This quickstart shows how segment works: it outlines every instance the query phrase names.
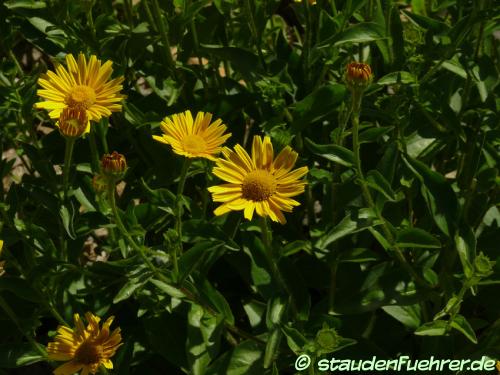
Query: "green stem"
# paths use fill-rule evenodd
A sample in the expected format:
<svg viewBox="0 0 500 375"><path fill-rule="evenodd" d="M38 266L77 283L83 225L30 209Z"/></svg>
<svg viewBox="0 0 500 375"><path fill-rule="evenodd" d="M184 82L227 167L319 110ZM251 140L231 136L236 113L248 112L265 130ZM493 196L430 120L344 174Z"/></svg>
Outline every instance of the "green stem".
<svg viewBox="0 0 500 375"><path fill-rule="evenodd" d="M330 279L329 302L329 314L335 314L335 295L337 283L336 280L338 267L340 260L340 254L338 254L338 248L337 243L334 243L330 257ZM333 180L331 188L332 204L332 221L335 226L338 221L339 211L337 208L337 202L335 198L337 193L337 188L340 182L341 166L336 163L333 172ZM337 137L337 144L343 147L346 127L352 112L352 107L350 107L344 119L340 125L339 133Z"/></svg>
<svg viewBox="0 0 500 375"><path fill-rule="evenodd" d="M293 296L285 282L278 267L278 258L275 253L272 246L272 242L271 233L269 229L266 217L261 217L259 221L263 241L265 249L264 254L269 265L272 277L282 290L285 293L289 296L290 300L290 305L294 315L297 315L297 310Z"/></svg>
<svg viewBox="0 0 500 375"><path fill-rule="evenodd" d="M359 117L362 98L362 91L358 90L353 90L352 107L352 117L351 119L353 128L352 132L355 167L359 182L365 202L374 212L381 223L382 230L383 234L388 241L393 252L396 258L401 265L412 277L417 284L428 289L429 287L428 283L418 275L407 261L398 245L396 243L393 235L387 222L377 207L374 201L363 173L361 165L359 135Z"/></svg>
<svg viewBox="0 0 500 375"><path fill-rule="evenodd" d="M174 76L176 75L175 65L175 61L173 59L170 45L168 37L168 31L166 27L166 23L162 20L162 12L158 2L158 0L152 0L153 10L157 17L158 29L159 29L162 40L164 46L166 62L167 62L169 68Z"/></svg>
<svg viewBox="0 0 500 375"><path fill-rule="evenodd" d="M310 5L308 0L304 0L303 5L305 10L306 18L305 39L303 45L303 69L306 85L309 85L310 69L310 51L312 43L312 19L311 14Z"/></svg>
<svg viewBox="0 0 500 375"><path fill-rule="evenodd" d="M91 154L91 162L92 172L96 173L100 171L99 156L96 141L95 134L95 130L93 126L91 126L89 134L89 143Z"/></svg>
<svg viewBox="0 0 500 375"><path fill-rule="evenodd" d="M253 8L251 3L249 2L252 0L245 0L245 8L249 22L251 32L257 49L258 55L264 70L267 70L267 66L265 62L264 56L262 52L261 43L262 45L262 40L261 36L258 31L257 28L253 12Z"/></svg>
<svg viewBox="0 0 500 375"><path fill-rule="evenodd" d="M22 77L24 76L24 72L18 60L12 50L9 49L9 56L13 61L20 77Z"/></svg>
<svg viewBox="0 0 500 375"><path fill-rule="evenodd" d="M145 253L145 248L138 245L134 240L125 227L121 219L116 205L115 196L115 190L116 186L115 182L110 182L108 189L108 195L110 204L117 227L131 245L139 254L146 264L158 279L170 285L170 280L161 273L151 262L147 257ZM188 299L200 305L209 313L215 317L219 314L209 306L208 306L189 290L181 285L179 285L179 289L185 294ZM224 324L226 328L232 332L236 333L242 337L253 340L259 343L265 343L261 339L250 334L229 323L225 322Z"/></svg>
<svg viewBox="0 0 500 375"><path fill-rule="evenodd" d="M64 163L63 172L63 181L64 201L66 201L67 197L68 186L70 170L71 165L72 161L73 149L74 149L75 139L73 138L66 138L65 151Z"/></svg>
<svg viewBox="0 0 500 375"><path fill-rule="evenodd" d="M124 225L122 221L116 204L115 193L116 186L116 182L110 181L108 188L108 197L112 212L114 217L115 223L118 229L127 240L134 250L136 250L147 266L153 271L157 273L156 267L154 266L146 255L143 247L136 243Z"/></svg>
<svg viewBox="0 0 500 375"><path fill-rule="evenodd" d="M198 62L200 69L201 75L201 79L203 84L205 95L208 99L209 92L208 94L208 82L205 70L203 63L202 58L199 52L199 41L196 27L195 18L196 17L192 17L190 23L191 31L193 39L193 47L196 57L197 55ZM229 73L228 70L227 72L226 70L226 77Z"/></svg>
<svg viewBox="0 0 500 375"><path fill-rule="evenodd" d="M43 348L30 336L26 334L18 320L16 315L14 311L10 307L6 301L0 295L0 306L6 314L13 322L29 343L33 348L37 352L44 357L48 355Z"/></svg>
<svg viewBox="0 0 500 375"><path fill-rule="evenodd" d="M182 202L182 197L184 190L185 183L187 178L188 171L191 164L191 159L186 157L183 163L180 176L177 190L176 205L176 212L177 216L176 221L176 228L178 236L178 244L177 248L174 247L173 259L174 269L174 273L177 277L178 273L178 269L177 260L179 254L182 254L183 249L182 240L182 217L183 213Z"/></svg>

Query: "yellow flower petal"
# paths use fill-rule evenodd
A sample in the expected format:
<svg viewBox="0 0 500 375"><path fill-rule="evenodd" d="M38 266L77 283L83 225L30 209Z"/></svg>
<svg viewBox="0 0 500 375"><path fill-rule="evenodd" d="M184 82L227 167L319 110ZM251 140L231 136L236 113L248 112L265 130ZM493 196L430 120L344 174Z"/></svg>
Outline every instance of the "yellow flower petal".
<svg viewBox="0 0 500 375"><path fill-rule="evenodd" d="M252 220L254 212L263 217L269 216L271 220L284 224L286 220L282 212L291 212L294 207L301 204L297 201L290 198L304 192L306 181L301 179L308 171L307 166L292 170L298 156L289 146L285 147L274 160L274 151L270 138L255 136L252 143L252 153L251 158L241 146L237 145L233 151L227 148L222 149L222 153L225 159L217 159L213 174L228 183L208 188L214 202L223 202L213 213L218 216L231 211L243 211L245 219Z"/></svg>

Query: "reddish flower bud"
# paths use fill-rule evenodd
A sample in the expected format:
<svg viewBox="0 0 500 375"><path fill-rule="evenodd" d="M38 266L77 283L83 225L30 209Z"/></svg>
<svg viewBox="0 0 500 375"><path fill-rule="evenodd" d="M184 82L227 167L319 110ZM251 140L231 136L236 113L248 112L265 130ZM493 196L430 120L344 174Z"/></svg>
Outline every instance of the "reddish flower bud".
<svg viewBox="0 0 500 375"><path fill-rule="evenodd" d="M370 84L373 77L372 72L370 65L363 63L353 62L348 64L346 68L345 78L346 84L352 89L361 89L365 88Z"/></svg>
<svg viewBox="0 0 500 375"><path fill-rule="evenodd" d="M127 168L126 160L124 155L118 153L115 151L111 154L104 154L102 158L101 165L104 175L113 177L118 178L122 177Z"/></svg>
<svg viewBox="0 0 500 375"><path fill-rule="evenodd" d="M87 128L88 120L85 108L79 107L67 107L63 109L60 115L58 124L60 133L66 137L73 138L77 138L84 134Z"/></svg>

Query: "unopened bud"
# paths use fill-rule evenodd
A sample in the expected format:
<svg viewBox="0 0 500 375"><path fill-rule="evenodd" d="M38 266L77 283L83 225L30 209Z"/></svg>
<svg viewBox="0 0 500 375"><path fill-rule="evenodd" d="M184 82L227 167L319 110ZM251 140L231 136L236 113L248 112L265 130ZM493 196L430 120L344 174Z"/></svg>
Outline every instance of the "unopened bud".
<svg viewBox="0 0 500 375"><path fill-rule="evenodd" d="M77 138L84 134L87 128L88 122L87 114L85 109L80 107L67 107L63 109L59 118L59 130L62 135L66 137L73 138Z"/></svg>
<svg viewBox="0 0 500 375"><path fill-rule="evenodd" d="M324 324L322 329L316 333L315 343L316 349L318 353L322 353L324 354L333 352L337 348L339 344L340 337L339 336L334 328L329 328L328 325Z"/></svg>
<svg viewBox="0 0 500 375"><path fill-rule="evenodd" d="M98 194L100 194L106 192L109 185L109 182L107 177L101 174L99 174L94 176L92 180L92 184L94 191Z"/></svg>
<svg viewBox="0 0 500 375"><path fill-rule="evenodd" d="M489 257L485 255L481 252L476 256L474 260L474 264L475 274L480 277L486 277L490 276L493 272L493 266L494 262L490 261Z"/></svg>
<svg viewBox="0 0 500 375"><path fill-rule="evenodd" d="M371 82L373 77L372 72L370 65L363 63L353 62L347 65L345 75L345 80L350 89L363 89L367 87Z"/></svg>
<svg viewBox="0 0 500 375"><path fill-rule="evenodd" d="M109 176L116 178L122 177L127 168L125 156L115 151L111 154L105 154L102 158L101 165L104 175Z"/></svg>

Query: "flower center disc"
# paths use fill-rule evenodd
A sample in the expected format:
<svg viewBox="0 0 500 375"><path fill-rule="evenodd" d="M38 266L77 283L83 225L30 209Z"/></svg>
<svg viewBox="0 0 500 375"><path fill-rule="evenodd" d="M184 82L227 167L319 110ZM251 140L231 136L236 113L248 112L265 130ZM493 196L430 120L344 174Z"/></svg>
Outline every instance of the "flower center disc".
<svg viewBox="0 0 500 375"><path fill-rule="evenodd" d="M204 139L200 136L196 134L191 134L186 136L185 136L182 141L183 147L186 152L195 153L193 154L204 152L206 149L206 143Z"/></svg>
<svg viewBox="0 0 500 375"><path fill-rule="evenodd" d="M68 96L67 95L66 101L69 106L82 106L87 109L91 107L95 103L96 97L94 90L90 87L83 85L79 85L74 87Z"/></svg>
<svg viewBox="0 0 500 375"><path fill-rule="evenodd" d="M267 171L263 170L257 170L251 172L247 174L243 181L242 188L242 196L249 200L258 201L262 201L266 200L275 193L276 189L276 178Z"/></svg>
<svg viewBox="0 0 500 375"><path fill-rule="evenodd" d="M77 362L88 365L96 363L99 363L102 353L102 347L91 342L86 341L80 345L75 354L75 358Z"/></svg>

